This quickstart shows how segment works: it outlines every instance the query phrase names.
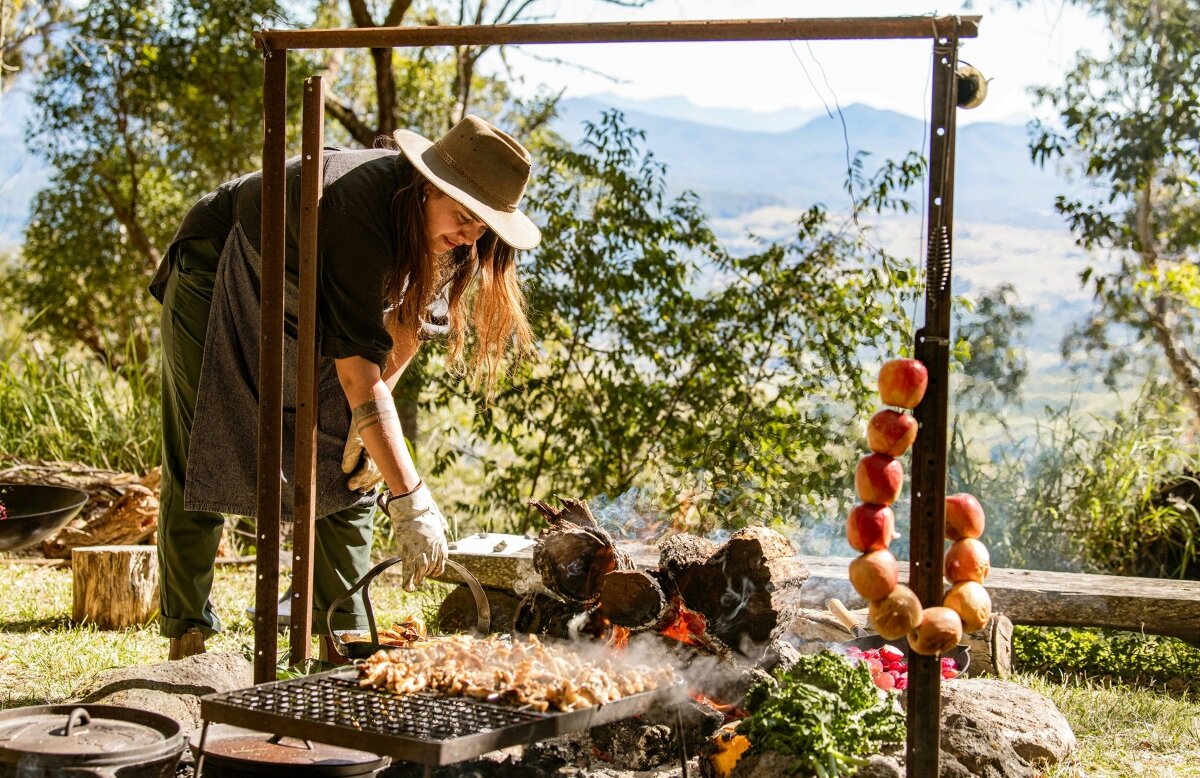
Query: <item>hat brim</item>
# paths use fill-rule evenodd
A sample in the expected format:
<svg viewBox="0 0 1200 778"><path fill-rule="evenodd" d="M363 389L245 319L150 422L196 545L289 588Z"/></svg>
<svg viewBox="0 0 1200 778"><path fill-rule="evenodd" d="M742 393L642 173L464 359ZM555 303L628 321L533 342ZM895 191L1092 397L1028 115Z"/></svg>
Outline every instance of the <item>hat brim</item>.
<svg viewBox="0 0 1200 778"><path fill-rule="evenodd" d="M497 234L499 238L512 247L521 250L533 249L541 242L540 230L520 209L509 212L492 207L472 193L473 187L468 181L445 162L433 147L433 142L414 132L407 130L396 130L393 136L399 148L419 172L441 191L467 208Z"/></svg>

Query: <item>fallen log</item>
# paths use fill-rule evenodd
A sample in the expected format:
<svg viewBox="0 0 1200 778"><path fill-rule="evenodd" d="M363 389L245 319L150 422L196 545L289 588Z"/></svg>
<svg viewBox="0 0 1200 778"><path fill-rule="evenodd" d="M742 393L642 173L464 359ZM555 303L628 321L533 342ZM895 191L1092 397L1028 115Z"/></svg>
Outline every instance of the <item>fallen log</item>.
<svg viewBox="0 0 1200 778"><path fill-rule="evenodd" d="M1002 612L1015 624L1058 626L1100 627L1174 636L1200 644L1200 582L1194 581L1010 569L993 567L985 584L996 611ZM853 608L866 606L848 580L849 558L799 555L811 574L800 593L802 607L823 610L828 597L837 597ZM452 552L451 558L483 576L479 580L485 587L510 588L524 577L532 556L527 549L498 559L490 554L487 567L477 567L481 554ZM658 568L659 552L640 543L624 543L619 546L626 550L638 569ZM449 568L440 580L461 582ZM907 581L907 562L900 561L901 581Z"/></svg>

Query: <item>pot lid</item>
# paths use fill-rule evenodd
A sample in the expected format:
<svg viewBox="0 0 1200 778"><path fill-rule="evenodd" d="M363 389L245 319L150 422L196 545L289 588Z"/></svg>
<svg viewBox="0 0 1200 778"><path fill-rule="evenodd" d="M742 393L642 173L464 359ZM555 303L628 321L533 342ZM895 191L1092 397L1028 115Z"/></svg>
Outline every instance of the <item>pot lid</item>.
<svg viewBox="0 0 1200 778"><path fill-rule="evenodd" d="M53 711L47 712L46 708L35 708L27 715L20 715L0 721L0 748L19 752L77 756L102 755L129 752L163 743L166 738L160 730L142 723L96 715L81 706L65 712Z"/></svg>
<svg viewBox="0 0 1200 778"><path fill-rule="evenodd" d="M304 778L320 776L351 776L372 775L391 761L386 757L367 752L294 738L259 733L252 735L221 738L207 743L204 750L205 766L235 768L251 774L263 776L287 776L291 778Z"/></svg>

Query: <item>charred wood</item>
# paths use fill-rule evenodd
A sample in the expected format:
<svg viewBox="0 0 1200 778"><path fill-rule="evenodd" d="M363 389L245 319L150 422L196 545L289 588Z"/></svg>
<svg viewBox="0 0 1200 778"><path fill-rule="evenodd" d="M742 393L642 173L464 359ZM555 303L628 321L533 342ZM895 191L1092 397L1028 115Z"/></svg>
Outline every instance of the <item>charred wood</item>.
<svg viewBox="0 0 1200 778"><path fill-rule="evenodd" d="M736 650L748 656L760 654L764 646L784 628L791 625L800 609L799 590L809 574L788 540L772 530L757 527L740 530L706 562L685 568L676 578L680 594L687 607L705 616L708 632Z"/></svg>
<svg viewBox="0 0 1200 778"><path fill-rule="evenodd" d="M602 583L600 601L603 612L613 623L634 631L664 629L674 620L678 607L653 573L635 570L615 570L605 576Z"/></svg>
<svg viewBox="0 0 1200 778"><path fill-rule="evenodd" d="M672 581L684 570L692 566L705 563L718 549L720 545L706 538L684 533L679 533L663 540L660 545L659 567Z"/></svg>
<svg viewBox="0 0 1200 778"><path fill-rule="evenodd" d="M530 502L550 520L550 526L541 533L533 553L534 567L547 589L570 603L587 606L594 606L599 600L604 577L615 570L632 570L634 566L628 555L617 549L611 536L596 524L585 502L577 500L561 500L567 507L559 512L539 500Z"/></svg>

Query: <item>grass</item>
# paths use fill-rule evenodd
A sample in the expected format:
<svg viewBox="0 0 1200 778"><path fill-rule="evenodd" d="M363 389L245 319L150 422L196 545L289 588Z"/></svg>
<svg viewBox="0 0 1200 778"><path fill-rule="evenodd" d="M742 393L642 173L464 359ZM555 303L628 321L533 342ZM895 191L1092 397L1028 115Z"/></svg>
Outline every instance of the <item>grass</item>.
<svg viewBox="0 0 1200 778"><path fill-rule="evenodd" d="M1047 772L1046 778L1187 778L1200 778L1200 700L1193 696L1176 697L1143 687L1084 679L1056 679L1042 675L1021 674L1013 680L1050 698L1070 722L1077 739L1077 749L1070 759Z"/></svg>
<svg viewBox="0 0 1200 778"><path fill-rule="evenodd" d="M86 462L92 466L143 474L159 462L159 406L157 377L145 367L111 368L90 360L30 347L6 356L0 363L0 450L9 456L29 461L48 460Z"/></svg>
<svg viewBox="0 0 1200 778"><path fill-rule="evenodd" d="M24 565L0 565L0 709L31 705L58 703L76 697L97 675L107 669L165 661L168 641L160 636L155 623L119 631L101 631L90 625L76 626L71 621L71 569ZM208 651L232 651L250 658L254 641L253 628L244 611L254 603L254 571L252 566L224 566L217 569L212 598L225 625L224 631L208 641ZM428 624L444 591L440 585L428 586L417 594L407 594L384 578L371 585L371 596L378 622L384 625L413 611L425 614ZM283 637L279 649L288 650Z"/></svg>
<svg viewBox="0 0 1200 778"><path fill-rule="evenodd" d="M104 669L164 661L167 645L153 624L118 632L101 632L92 627L71 625L71 577L69 569L0 564L0 709L61 702L76 696ZM1200 695L1194 690L1169 694L1165 684L1152 687L1068 673L1061 668L1043 673L1023 672L1013 680L1052 699L1068 719L1078 739L1078 749L1067 762L1052 769L1045 778L1200 778ZM217 569L213 598L226 625L225 631L209 642L209 650L232 651L249 657L254 631L243 610L253 602L253 567L224 566ZM384 578L372 586L371 593L377 616L384 622L417 610L432 624L431 614L446 590L439 585L410 596ZM1190 672L1187 653L1171 643L1150 653L1166 651L1172 656L1182 656L1181 672ZM1035 640L1027 634L1021 641L1029 657L1033 646L1059 645Z"/></svg>

